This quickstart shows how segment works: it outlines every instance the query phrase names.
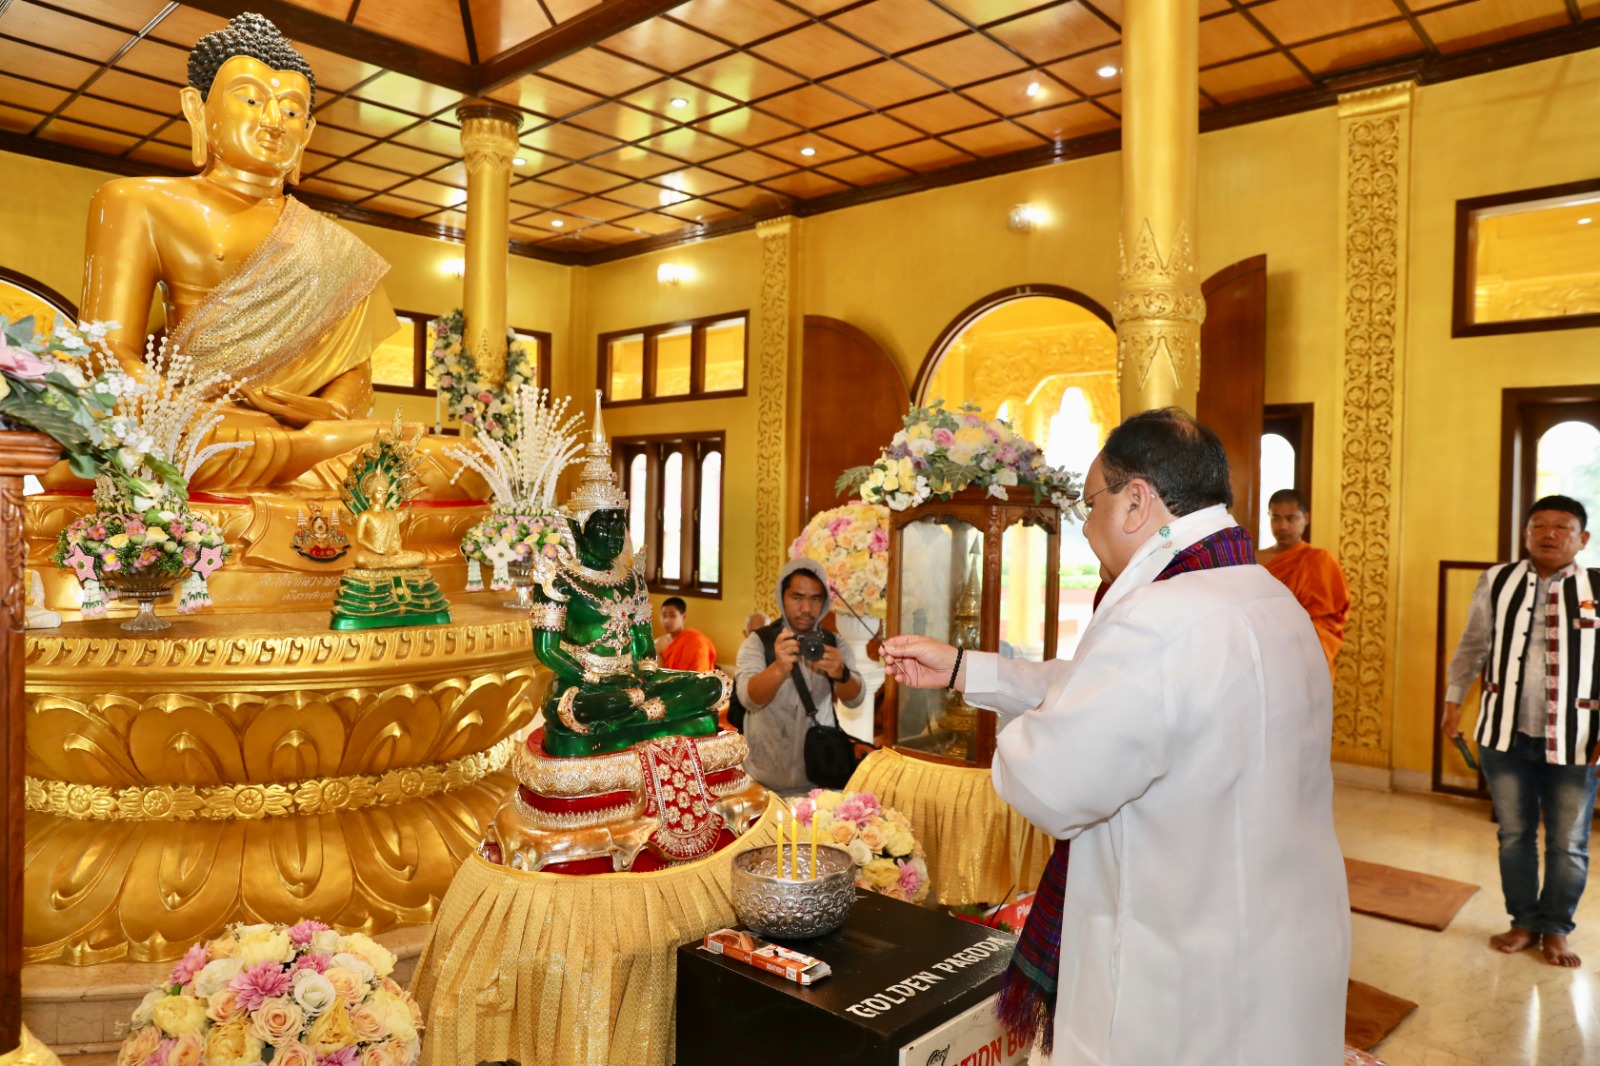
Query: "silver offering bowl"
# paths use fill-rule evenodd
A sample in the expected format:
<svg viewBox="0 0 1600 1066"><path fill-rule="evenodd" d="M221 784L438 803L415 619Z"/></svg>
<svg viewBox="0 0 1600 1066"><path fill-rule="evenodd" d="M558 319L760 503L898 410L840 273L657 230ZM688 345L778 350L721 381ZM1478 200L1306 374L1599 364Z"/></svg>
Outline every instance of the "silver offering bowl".
<svg viewBox="0 0 1600 1066"><path fill-rule="evenodd" d="M784 869L791 872L797 854L799 879L780 876L777 845L758 846L739 853L732 862L732 901L741 925L760 935L782 939L804 939L822 936L839 928L847 918L855 897L855 865L846 849L820 843L816 848L816 878L811 877L812 849L809 843L783 845Z"/></svg>

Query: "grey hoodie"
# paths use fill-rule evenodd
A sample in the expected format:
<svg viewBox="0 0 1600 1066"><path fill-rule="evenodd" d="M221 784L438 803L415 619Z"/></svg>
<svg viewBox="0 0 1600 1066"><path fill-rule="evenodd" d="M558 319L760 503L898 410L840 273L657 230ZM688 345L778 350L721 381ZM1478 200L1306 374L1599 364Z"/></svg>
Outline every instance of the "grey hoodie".
<svg viewBox="0 0 1600 1066"><path fill-rule="evenodd" d="M792 681L785 681L769 704L756 704L749 696L749 680L768 666L759 634L753 633L743 642L736 660L736 692L746 710L745 731L750 753L744 767L746 772L768 788L780 791L794 791L818 787L806 778L804 763L804 737L810 726L801 698ZM832 607L826 572L821 564L808 558L792 559L781 571L775 594L779 617L788 625L782 602L783 581L792 573L806 571L823 585L825 598L819 619ZM832 686L826 678L801 665L801 676L806 680L821 724L838 724L834 713ZM851 647L841 642L840 649L845 666L853 673L858 673ZM864 696L864 688L845 706L859 707Z"/></svg>

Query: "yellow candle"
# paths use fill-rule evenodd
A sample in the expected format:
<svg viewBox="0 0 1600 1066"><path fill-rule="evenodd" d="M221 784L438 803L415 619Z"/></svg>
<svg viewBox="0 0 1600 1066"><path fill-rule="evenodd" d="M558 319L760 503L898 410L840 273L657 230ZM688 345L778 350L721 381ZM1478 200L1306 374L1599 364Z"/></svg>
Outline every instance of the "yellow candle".
<svg viewBox="0 0 1600 1066"><path fill-rule="evenodd" d="M817 829L815 812L813 812L813 816L810 827L811 858L810 873L810 879L816 879L817 875L817 847L818 843L817 838Z"/></svg>

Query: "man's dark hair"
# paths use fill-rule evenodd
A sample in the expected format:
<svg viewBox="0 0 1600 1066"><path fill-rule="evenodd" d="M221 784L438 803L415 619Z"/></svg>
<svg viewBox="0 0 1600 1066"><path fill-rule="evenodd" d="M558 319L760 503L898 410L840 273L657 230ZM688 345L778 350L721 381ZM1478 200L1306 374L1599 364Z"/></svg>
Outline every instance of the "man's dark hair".
<svg viewBox="0 0 1600 1066"><path fill-rule="evenodd" d="M687 605L685 600L680 597L674 596L665 599L662 603L662 609L664 610L669 607L674 607L681 613L687 615Z"/></svg>
<svg viewBox="0 0 1600 1066"><path fill-rule="evenodd" d="M1533 515L1541 511L1557 511L1567 513L1577 517L1581 531L1586 529L1587 513L1582 503L1570 497L1562 495L1550 495L1537 500L1531 507L1528 513L1528 521L1531 522Z"/></svg>
<svg viewBox="0 0 1600 1066"><path fill-rule="evenodd" d="M779 588L779 598L785 594L793 579L800 576L816 581L818 580L816 574L807 568L797 568L782 577ZM818 582L823 585L824 593L830 592L825 582Z"/></svg>
<svg viewBox="0 0 1600 1066"><path fill-rule="evenodd" d="M201 93L202 99L208 98L210 88L220 67L230 58L242 55L256 59L277 70L289 70L302 74L310 83L312 98L307 105L314 104L316 82L310 65L280 32L273 23L262 15L247 12L233 18L224 29L215 31L201 38L191 51L188 61L189 84Z"/></svg>
<svg viewBox="0 0 1600 1066"><path fill-rule="evenodd" d="M1218 435L1180 408L1169 407L1133 415L1110 433L1100 456L1106 485L1113 490L1137 477L1147 481L1173 516L1182 516L1220 503L1231 507L1233 502L1227 456Z"/></svg>
<svg viewBox="0 0 1600 1066"><path fill-rule="evenodd" d="M1301 511L1308 514L1309 510L1302 495L1298 490L1291 488L1276 490L1269 498L1268 507L1286 504L1293 504Z"/></svg>

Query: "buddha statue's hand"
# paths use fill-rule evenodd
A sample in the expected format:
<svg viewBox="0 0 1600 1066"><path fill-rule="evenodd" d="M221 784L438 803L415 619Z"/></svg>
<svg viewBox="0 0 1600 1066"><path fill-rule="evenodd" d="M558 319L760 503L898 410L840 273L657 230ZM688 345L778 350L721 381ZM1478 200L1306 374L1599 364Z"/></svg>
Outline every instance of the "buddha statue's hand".
<svg viewBox="0 0 1600 1066"><path fill-rule="evenodd" d="M240 394L247 404L291 426L302 427L313 421L326 421L348 419L352 413L344 405L319 397L294 394L269 386L258 388L243 388Z"/></svg>

